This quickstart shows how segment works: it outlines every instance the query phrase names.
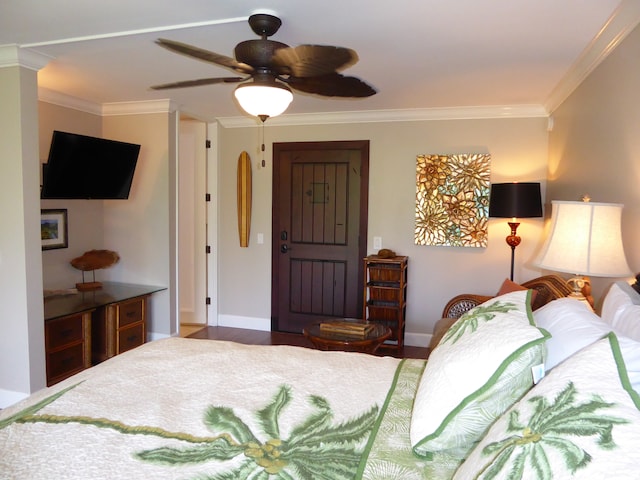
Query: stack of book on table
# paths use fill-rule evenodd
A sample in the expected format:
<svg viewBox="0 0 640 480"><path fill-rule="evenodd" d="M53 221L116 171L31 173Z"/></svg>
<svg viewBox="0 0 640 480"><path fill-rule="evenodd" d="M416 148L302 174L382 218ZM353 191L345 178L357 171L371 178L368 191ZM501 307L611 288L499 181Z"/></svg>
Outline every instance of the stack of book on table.
<svg viewBox="0 0 640 480"><path fill-rule="evenodd" d="M326 332L347 335L360 336L364 337L374 328L374 324L366 323L347 322L333 321L335 322L320 323L320 331Z"/></svg>

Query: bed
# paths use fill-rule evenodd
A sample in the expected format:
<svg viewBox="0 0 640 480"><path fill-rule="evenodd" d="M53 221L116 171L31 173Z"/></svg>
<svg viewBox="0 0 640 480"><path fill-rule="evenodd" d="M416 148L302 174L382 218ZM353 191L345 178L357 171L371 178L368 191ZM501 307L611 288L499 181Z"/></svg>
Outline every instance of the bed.
<svg viewBox="0 0 640 480"><path fill-rule="evenodd" d="M640 459L640 401L634 387L640 376L640 358L633 357L634 340L607 329L575 350L553 358L558 363L546 369L547 345L554 334L538 325L530 307L531 291L519 291L493 298L462 316L447 333L428 360L387 358L348 352L323 352L300 347L243 345L230 342L177 338L156 340L97 365L0 412L0 478L21 479L281 479L330 479L598 478L605 471L610 478L634 478ZM544 424L545 412L557 415L557 429ZM550 303L541 317L557 318L559 314L549 312Z"/></svg>

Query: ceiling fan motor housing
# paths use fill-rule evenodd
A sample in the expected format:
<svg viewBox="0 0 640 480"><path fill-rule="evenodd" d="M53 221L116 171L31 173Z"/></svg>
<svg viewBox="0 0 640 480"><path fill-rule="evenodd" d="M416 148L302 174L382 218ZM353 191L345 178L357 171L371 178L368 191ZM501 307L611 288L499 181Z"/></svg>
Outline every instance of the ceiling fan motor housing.
<svg viewBox="0 0 640 480"><path fill-rule="evenodd" d="M272 59L275 52L280 49L289 47L285 44L280 42L264 39L266 40L249 40L239 43L234 49L236 60L239 62L245 63L254 67L273 67Z"/></svg>

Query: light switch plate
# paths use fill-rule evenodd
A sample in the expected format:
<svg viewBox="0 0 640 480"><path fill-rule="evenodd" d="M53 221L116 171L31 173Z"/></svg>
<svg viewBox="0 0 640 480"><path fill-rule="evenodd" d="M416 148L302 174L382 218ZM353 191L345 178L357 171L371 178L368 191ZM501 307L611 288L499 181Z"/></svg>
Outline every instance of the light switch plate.
<svg viewBox="0 0 640 480"><path fill-rule="evenodd" d="M373 237L373 248L377 250L381 249L382 247L382 237Z"/></svg>

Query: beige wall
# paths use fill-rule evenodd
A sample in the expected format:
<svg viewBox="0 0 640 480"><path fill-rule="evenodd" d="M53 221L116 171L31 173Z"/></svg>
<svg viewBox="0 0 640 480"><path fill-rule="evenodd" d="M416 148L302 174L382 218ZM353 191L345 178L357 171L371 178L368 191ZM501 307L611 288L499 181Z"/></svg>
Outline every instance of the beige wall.
<svg viewBox="0 0 640 480"><path fill-rule="evenodd" d="M624 203L622 228L626 254L631 270L636 273L640 271L640 251L636 247L640 241L640 137L640 42L640 28L636 28L596 69L553 114L554 127L550 135L550 142L547 203L553 200L579 200L586 193L596 202ZM593 283L596 303L613 279L594 279Z"/></svg>
<svg viewBox="0 0 640 480"><path fill-rule="evenodd" d="M157 113L159 114L105 116L103 120L103 137L142 145L129 198L128 200L104 200L104 247L117 251L121 258L120 262L104 272L106 279L141 284L166 286L168 290L153 295L151 305L153 314L148 329L155 337L167 336L177 332L177 317L175 305L176 286L175 261L175 218L175 164L176 160L175 143L177 128L176 114Z"/></svg>
<svg viewBox="0 0 640 480"><path fill-rule="evenodd" d="M82 281L81 273L70 265L70 260L79 256L88 250L105 248L103 242L104 233L103 224L103 202L98 200L41 200L41 209L67 209L68 225L68 248L42 251L44 289L61 289L72 288L76 282ZM47 162L53 131L56 130L98 137L102 137L102 117L97 115L44 102L39 102L39 157L41 162Z"/></svg>
<svg viewBox="0 0 640 480"><path fill-rule="evenodd" d="M53 131L56 130L98 137L102 135L102 116L46 102L40 101L38 105L39 121L39 142L40 158L42 162L46 162L48 155Z"/></svg>
<svg viewBox="0 0 640 480"><path fill-rule="evenodd" d="M175 139L177 124L177 113L152 113L102 116L39 101L40 145L40 161L47 161L53 129L141 144L141 148L129 200L41 200L41 208L63 208L68 210L69 248L44 251L42 263L44 287L54 289L70 288L81 280L81 273L69 265L69 261L89 250L105 248L118 252L121 258L119 263L110 268L96 273L97 280L116 281L169 287L167 291L155 294L152 298L152 313L149 331L152 338L171 335L178 331L172 290L175 290L174 260L175 240Z"/></svg>
<svg viewBox="0 0 640 480"><path fill-rule="evenodd" d="M384 246L409 257L407 332L424 342L420 334L429 334L449 298L461 292L495 293L503 280L509 276L510 250L504 241L509 232L506 220L494 219L489 222L489 244L486 249L472 248L417 246L413 244L415 197L415 155L426 153L488 153L492 155L491 182L519 180L545 182L548 146L547 118L523 118L517 119L455 120L299 126L266 126L266 168L259 167L261 132L259 128L223 128L220 133L219 170L219 241L220 315L230 325L237 319L264 325L270 316L271 246L271 184L272 178L271 143L278 142L345 140L370 140L370 166L368 252L373 253L373 236L382 236ZM236 211L236 162L241 150L249 151L253 164L253 200L250 248L239 248ZM540 273L528 263L541 238L542 218L522 221L519 233L524 240L517 250L515 280L524 282ZM259 246L255 240L258 233L264 233L265 243Z"/></svg>
<svg viewBox="0 0 640 480"><path fill-rule="evenodd" d="M110 268L96 273L97 280L165 286L169 290L153 295L151 304L152 314L148 331L152 339L177 333L177 322L172 291L176 289L173 271L175 264L173 252L175 248L175 201L174 197L176 113L156 113L101 116L40 101L39 109L40 135L40 157L43 162L47 159L53 129L141 144L141 149L129 199L123 200L41 200L41 208L63 208L68 210L68 248L44 251L42 265L44 288L56 289L71 288L81 280L81 273L69 265L70 260L89 250L105 248L118 252L121 258L119 263Z"/></svg>
<svg viewBox="0 0 640 480"><path fill-rule="evenodd" d="M0 68L0 185L0 210L3 221L3 231L0 237L0 350L0 409L28 394L45 386L44 325L43 318L39 191L38 172L39 168L37 142L37 73L30 69L15 66Z"/></svg>

